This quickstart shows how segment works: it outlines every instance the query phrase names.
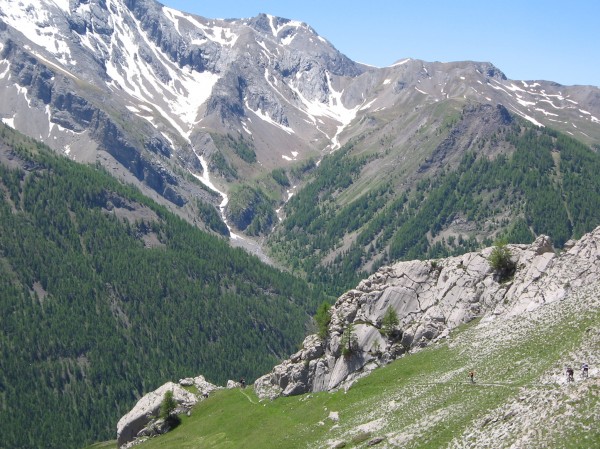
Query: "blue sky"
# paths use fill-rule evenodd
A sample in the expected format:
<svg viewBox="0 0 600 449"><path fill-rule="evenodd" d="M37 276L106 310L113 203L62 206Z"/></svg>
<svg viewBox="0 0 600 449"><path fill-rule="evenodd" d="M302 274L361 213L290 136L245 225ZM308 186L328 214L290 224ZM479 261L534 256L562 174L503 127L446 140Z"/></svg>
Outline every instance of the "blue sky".
<svg viewBox="0 0 600 449"><path fill-rule="evenodd" d="M377 66L386 66L406 57L441 62L468 60L491 62L506 74L508 78L518 80L548 80L567 85L578 84L600 85L600 0L547 1L537 0L507 0L501 1L479 0L431 1L421 0L345 0L218 0L214 1L190 0L158 0L170 7L210 18L241 18L252 17L262 12L282 17L306 22L344 54L356 61Z"/></svg>

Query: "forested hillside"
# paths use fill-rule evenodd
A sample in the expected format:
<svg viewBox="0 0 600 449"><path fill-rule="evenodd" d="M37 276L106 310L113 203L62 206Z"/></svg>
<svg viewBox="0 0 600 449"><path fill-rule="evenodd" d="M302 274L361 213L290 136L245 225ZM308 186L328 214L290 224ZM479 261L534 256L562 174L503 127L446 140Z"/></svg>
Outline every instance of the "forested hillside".
<svg viewBox="0 0 600 449"><path fill-rule="evenodd" d="M0 448L78 448L88 442L114 437L115 424L140 395L171 379L200 374L217 383L242 376L252 379L270 369L276 361L294 351L305 332L307 317L322 300L302 281L269 267L241 250L232 249L227 242L198 230L97 168L76 164L0 124L0 309Z"/></svg>
<svg viewBox="0 0 600 449"><path fill-rule="evenodd" d="M516 118L489 137L473 143L474 148L491 148L489 152L459 149L464 154L457 167L447 166L434 173L423 170L420 180L398 186L393 179L379 179L377 184L349 202L345 193L352 184L360 179L368 164L375 163L381 154L356 155L352 143L323 159L310 182L293 197L285 207L286 218L270 239L270 246L275 257L285 258L294 270L305 275L312 282L321 284L333 294L341 294L379 266L398 260L437 258L464 253L501 239L514 243L531 242L536 234L548 234L559 248L570 238L577 238L600 224L600 156L578 141L548 128L539 128Z"/></svg>

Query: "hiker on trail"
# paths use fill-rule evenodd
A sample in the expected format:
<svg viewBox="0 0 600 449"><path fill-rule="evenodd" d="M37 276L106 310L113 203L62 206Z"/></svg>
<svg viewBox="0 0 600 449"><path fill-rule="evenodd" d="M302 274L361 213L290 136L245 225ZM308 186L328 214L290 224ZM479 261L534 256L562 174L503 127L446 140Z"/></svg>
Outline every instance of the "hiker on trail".
<svg viewBox="0 0 600 449"><path fill-rule="evenodd" d="M583 363L581 367L582 373L582 378L588 378L589 366L587 363Z"/></svg>
<svg viewBox="0 0 600 449"><path fill-rule="evenodd" d="M242 377L240 380L241 388L245 388L246 386L246 382L244 378Z"/></svg>
<svg viewBox="0 0 600 449"><path fill-rule="evenodd" d="M573 368L569 366L566 370L567 378L567 382L574 382L574 372Z"/></svg>
<svg viewBox="0 0 600 449"><path fill-rule="evenodd" d="M471 383L475 383L474 377L475 373L474 370L471 370L468 374L468 375L470 379Z"/></svg>

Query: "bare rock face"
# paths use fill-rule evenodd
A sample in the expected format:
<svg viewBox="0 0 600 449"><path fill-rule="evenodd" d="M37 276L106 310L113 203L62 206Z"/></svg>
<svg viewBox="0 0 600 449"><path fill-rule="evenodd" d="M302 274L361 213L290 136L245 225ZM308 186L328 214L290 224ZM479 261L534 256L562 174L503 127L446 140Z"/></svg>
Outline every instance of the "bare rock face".
<svg viewBox="0 0 600 449"><path fill-rule="evenodd" d="M492 321L498 316L512 316L536 309L544 304L562 299L570 289L598 280L600 276L600 227L571 244L565 252L557 255L548 236L540 236L530 245L509 245L511 260L515 263L516 271L512 279L499 283L488 261L493 248L440 260L400 262L388 267L384 267L353 289L340 296L332 308L327 338L323 342L316 334L306 338L302 349L255 382L255 391L260 398L268 398L335 389L396 358L409 351L418 350L437 338L445 338L450 330L477 317ZM389 308L397 315L399 324L393 329L383 329L383 319Z"/></svg>
<svg viewBox="0 0 600 449"><path fill-rule="evenodd" d="M123 446L135 439L151 420L158 415L159 411L164 395L168 391L172 391L174 400L178 403L177 411L181 413L187 411L200 400L197 396L178 385L172 382L168 382L155 390L147 394L140 399L131 411L130 411L120 419L117 425L117 442L119 447Z"/></svg>

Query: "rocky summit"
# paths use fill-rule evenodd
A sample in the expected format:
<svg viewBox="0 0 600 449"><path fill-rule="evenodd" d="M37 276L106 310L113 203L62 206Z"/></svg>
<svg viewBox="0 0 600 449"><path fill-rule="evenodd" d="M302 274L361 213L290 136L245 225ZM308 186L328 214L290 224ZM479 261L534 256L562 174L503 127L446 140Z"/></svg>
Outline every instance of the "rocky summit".
<svg viewBox="0 0 600 449"><path fill-rule="evenodd" d="M404 354L414 352L438 339L448 337L449 331L478 317L484 322L500 321L532 311L547 304L562 300L574 289L596 283L600 278L600 227L577 242L569 241L565 250L557 253L547 236L540 236L530 245L508 245L511 260L515 267L515 273L508 279L499 279L498 274L490 265L489 259L493 248L446 259L402 262L381 269L353 289L339 297L332 309L326 339L311 334L304 341L302 349L254 383L257 395L262 398L272 398L318 391L328 391L342 387L348 388L352 381ZM384 315L392 309L398 318L394 331L385 335L383 328Z"/></svg>

